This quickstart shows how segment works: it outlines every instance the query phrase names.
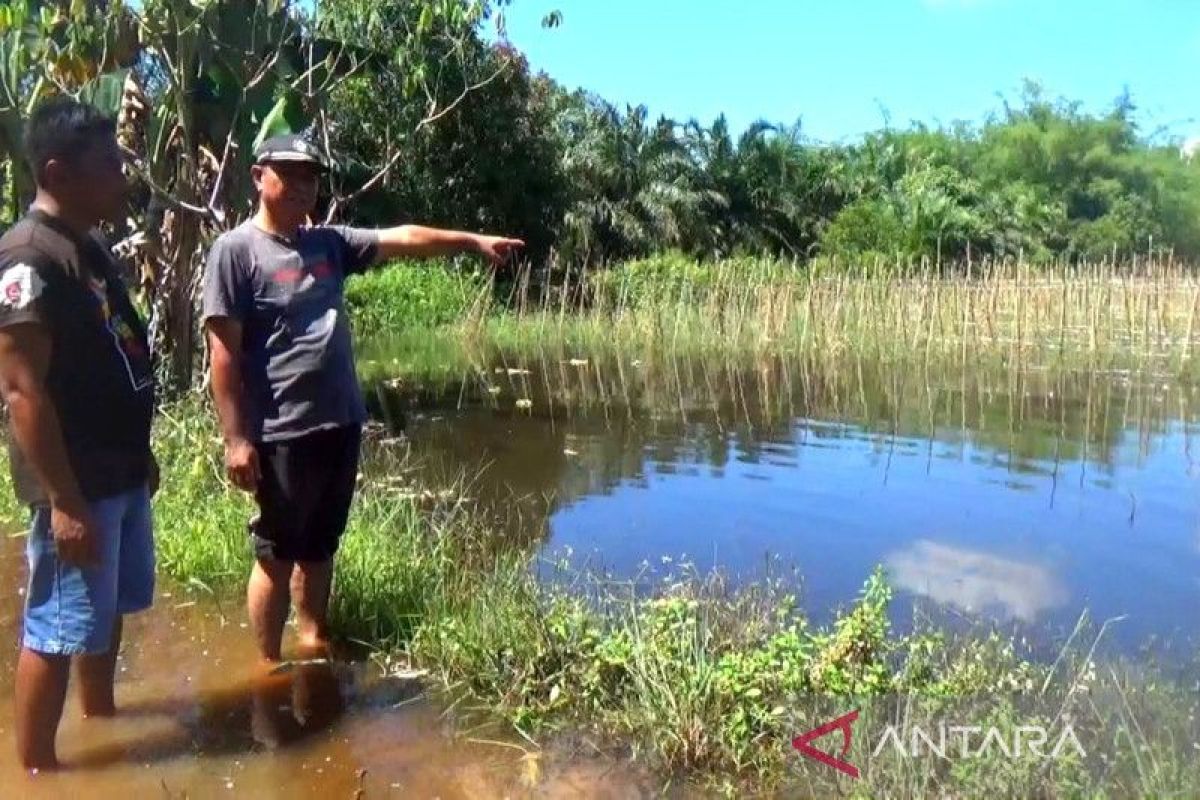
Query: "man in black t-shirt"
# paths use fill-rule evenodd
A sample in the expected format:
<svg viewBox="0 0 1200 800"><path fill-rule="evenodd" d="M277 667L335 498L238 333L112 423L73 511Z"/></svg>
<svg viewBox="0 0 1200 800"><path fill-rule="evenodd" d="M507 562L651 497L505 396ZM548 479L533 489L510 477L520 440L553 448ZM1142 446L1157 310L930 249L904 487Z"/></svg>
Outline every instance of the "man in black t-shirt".
<svg viewBox="0 0 1200 800"><path fill-rule="evenodd" d="M212 356L212 386L224 436L227 471L233 484L256 495L260 515L249 525L256 558L247 593L249 616L263 658L270 663L281 658L281 637L290 599L295 606L300 644L309 654L327 649L326 619L335 553L347 520L358 469L360 429L367 415L357 382L343 295L344 279L389 259L470 252L499 265L523 245L519 240L409 225L377 230L305 225L316 203L318 179L327 162L317 145L292 135L270 138L256 150L253 178L260 195L255 217L219 238L210 252L205 280L203 310Z"/></svg>
<svg viewBox="0 0 1200 800"><path fill-rule="evenodd" d="M124 204L125 184L113 122L91 107L58 98L35 109L26 132L26 148L39 191L28 214L0 239L0 391L11 415L10 464L17 498L33 510L27 546L30 571L21 648L16 675L16 729L19 757L25 768L46 769L56 766L55 738L63 707L72 656L77 659L82 710L86 717L114 714L113 681L123 615L149 608L155 584L150 502L158 480L149 440L154 398L153 372L145 330L130 301L107 247L94 228L103 219L114 217Z"/></svg>

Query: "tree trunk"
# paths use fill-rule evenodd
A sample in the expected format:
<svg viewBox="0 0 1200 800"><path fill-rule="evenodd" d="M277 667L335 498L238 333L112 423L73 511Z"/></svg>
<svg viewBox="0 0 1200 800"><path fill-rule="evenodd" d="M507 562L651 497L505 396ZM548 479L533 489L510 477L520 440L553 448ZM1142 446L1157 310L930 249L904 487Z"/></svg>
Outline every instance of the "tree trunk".
<svg viewBox="0 0 1200 800"><path fill-rule="evenodd" d="M197 344L197 330L196 297L200 272L197 268L199 257L200 221L194 214L175 215L175 246L165 300L165 316L163 362L167 368L166 379L168 391L173 393L186 391L191 385L193 374L193 359Z"/></svg>

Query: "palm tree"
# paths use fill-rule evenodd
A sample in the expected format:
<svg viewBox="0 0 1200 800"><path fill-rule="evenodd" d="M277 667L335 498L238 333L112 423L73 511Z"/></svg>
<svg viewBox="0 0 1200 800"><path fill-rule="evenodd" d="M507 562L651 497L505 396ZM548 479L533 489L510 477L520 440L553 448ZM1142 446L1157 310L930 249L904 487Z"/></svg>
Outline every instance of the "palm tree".
<svg viewBox="0 0 1200 800"><path fill-rule="evenodd" d="M575 95L558 119L564 145L563 168L569 180L572 198L562 220L559 251L574 263L601 262L643 254L665 247L685 246L702 230L705 204L720 203L722 198L704 185L698 170L677 135L675 124L665 118L650 126L645 106L629 107L624 114L607 102Z"/></svg>
<svg viewBox="0 0 1200 800"><path fill-rule="evenodd" d="M724 202L709 205L709 229L713 239L711 252L722 256L736 250L794 256L806 255L818 238L822 226L844 202L842 160L831 151L803 145L799 125L782 126L760 121L750 126L734 144L726 120L722 115L707 130L694 121L686 126L688 147L706 180L706 187Z"/></svg>

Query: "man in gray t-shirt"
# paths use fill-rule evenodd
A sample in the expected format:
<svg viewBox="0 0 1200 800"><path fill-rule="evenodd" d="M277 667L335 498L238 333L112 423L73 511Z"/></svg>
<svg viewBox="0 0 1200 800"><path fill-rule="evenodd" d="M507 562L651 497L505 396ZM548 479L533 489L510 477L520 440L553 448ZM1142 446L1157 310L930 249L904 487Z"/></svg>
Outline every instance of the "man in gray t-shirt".
<svg viewBox="0 0 1200 800"><path fill-rule="evenodd" d="M373 264L378 246L376 231L338 227L301 228L291 239L264 230L256 220L249 220L218 239L210 253L204 295L204 318L227 318L242 321L242 377L248 440L269 442L293 439L318 431L363 423L366 413L357 383L342 290L344 277L360 273Z"/></svg>
<svg viewBox="0 0 1200 800"><path fill-rule="evenodd" d="M325 651L329 642L326 619L334 556L347 519L357 474L360 433L366 414L357 381L343 292L345 278L386 260L468 252L478 253L498 266L523 245L519 240L409 225L376 230L305 225L315 206L318 177L326 162L318 147L298 136L271 137L256 150L253 177L260 196L256 216L218 239L209 255L203 294L203 315L211 349L213 391L224 438L227 474L235 486L254 493L260 512L250 524L256 559L247 593L250 622L265 660L278 662L290 595L296 609L300 643L308 653Z"/></svg>

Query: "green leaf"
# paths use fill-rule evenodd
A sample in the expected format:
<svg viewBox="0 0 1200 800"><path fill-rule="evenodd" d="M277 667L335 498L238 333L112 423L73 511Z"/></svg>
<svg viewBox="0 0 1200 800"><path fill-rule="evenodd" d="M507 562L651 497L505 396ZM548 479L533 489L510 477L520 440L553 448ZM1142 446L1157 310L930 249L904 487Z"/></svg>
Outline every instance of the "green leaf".
<svg viewBox="0 0 1200 800"><path fill-rule="evenodd" d="M235 103L240 95L242 87L239 77L235 75L221 61L214 61L207 65L206 75L211 82L211 89L216 99L228 102Z"/></svg>
<svg viewBox="0 0 1200 800"><path fill-rule="evenodd" d="M147 135L148 153L148 160L153 165L165 163L165 153L174 118L173 112L174 96L172 92L167 92L155 106L149 122Z"/></svg>
<svg viewBox="0 0 1200 800"><path fill-rule="evenodd" d="M98 76L83 86L78 93L78 99L99 109L108 116L115 119L119 113L126 79L130 73L130 69L119 69Z"/></svg>
<svg viewBox="0 0 1200 800"><path fill-rule="evenodd" d="M264 140L273 136L297 132L304 127L304 112L301 94L294 92L288 92L279 98L264 119L253 143L252 148L257 148Z"/></svg>

